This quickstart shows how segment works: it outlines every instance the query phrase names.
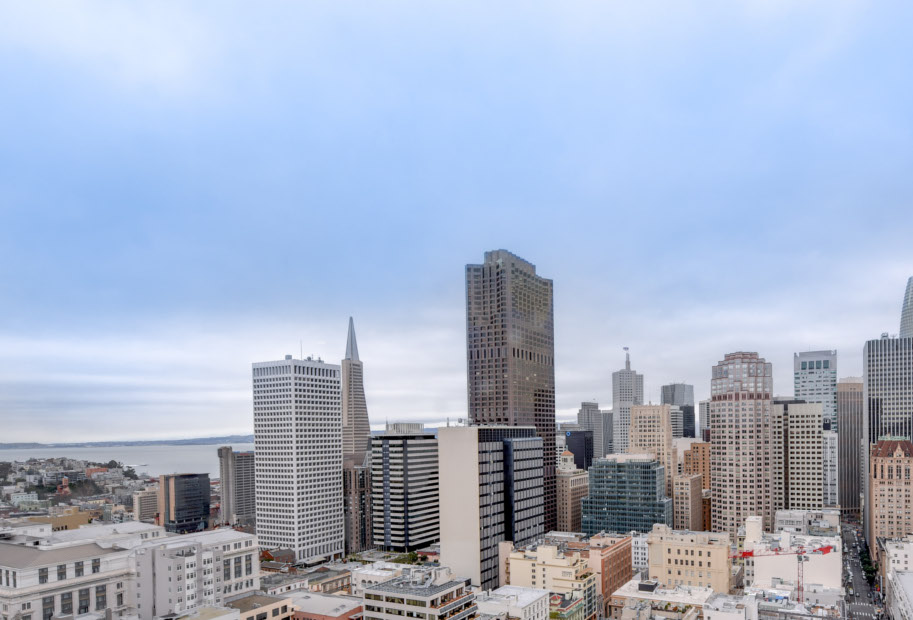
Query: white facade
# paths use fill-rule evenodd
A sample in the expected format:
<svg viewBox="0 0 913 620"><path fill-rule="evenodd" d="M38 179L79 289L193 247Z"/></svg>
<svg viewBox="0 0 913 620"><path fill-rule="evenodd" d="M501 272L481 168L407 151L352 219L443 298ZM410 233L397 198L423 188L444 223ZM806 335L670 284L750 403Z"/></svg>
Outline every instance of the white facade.
<svg viewBox="0 0 913 620"><path fill-rule="evenodd" d="M699 402L698 407L698 422L696 432L696 437L702 437L702 434L705 429L710 429L710 400L704 400Z"/></svg>
<svg viewBox="0 0 913 620"><path fill-rule="evenodd" d="M625 368L612 373L613 404L613 449L615 453L623 453L628 451L631 406L643 404L643 375L631 370L630 357L626 351Z"/></svg>
<svg viewBox="0 0 913 620"><path fill-rule="evenodd" d="M364 593L364 589L371 586L388 581L401 575L404 567L404 564L389 562L379 561L374 563L351 569L351 593L355 596L360 596Z"/></svg>
<svg viewBox="0 0 913 620"><path fill-rule="evenodd" d="M477 613L475 597L465 578L455 577L447 567L405 569L402 576L365 589L363 620L401 620L404 616L408 618L424 618L428 620L463 620L474 617Z"/></svg>
<svg viewBox="0 0 913 620"><path fill-rule="evenodd" d="M824 474L822 408L821 403L798 403L794 401L774 400L771 417L771 435L770 446L772 510L814 510L823 508L824 488L823 482Z"/></svg>
<svg viewBox="0 0 913 620"><path fill-rule="evenodd" d="M836 404L837 366L837 352L833 350L803 352L794 354L794 397L810 403L821 403L823 407L823 419L826 429L836 429L837 417Z"/></svg>
<svg viewBox="0 0 913 620"><path fill-rule="evenodd" d="M547 590L507 585L491 591L477 595L476 602L479 613L494 615L505 614L509 618L519 620L546 620L549 616L549 591Z"/></svg>
<svg viewBox="0 0 913 620"><path fill-rule="evenodd" d="M839 460L838 449L838 433L835 431L824 431L823 436L823 502L825 507L837 507L839 504L839 471L838 464Z"/></svg>
<svg viewBox="0 0 913 620"><path fill-rule="evenodd" d="M899 571L892 568L888 573L887 582L885 591L886 597L886 608L887 616L893 620L913 620L913 572Z"/></svg>
<svg viewBox="0 0 913 620"><path fill-rule="evenodd" d="M632 540L632 566L635 573L648 570L649 564L649 550L647 534L642 534L635 532L629 532Z"/></svg>
<svg viewBox="0 0 913 620"><path fill-rule="evenodd" d="M146 542L136 548L131 555L136 578L131 581L131 599L141 620L151 620L161 616L191 612L201 607L222 605L228 598L258 591L260 586L259 577L259 550L256 536L227 528L204 532L163 538Z"/></svg>
<svg viewBox="0 0 913 620"><path fill-rule="evenodd" d="M341 557L344 552L344 528L342 474L342 416L340 367L312 359L296 360L289 355L284 360L253 363L253 388L256 488L256 525L261 545L266 549L281 547L294 549L299 562Z"/></svg>
<svg viewBox="0 0 913 620"><path fill-rule="evenodd" d="M886 540L881 544L883 549L882 556L882 560L885 564L886 571L892 569L901 572L913 571L913 534L902 539L896 539Z"/></svg>
<svg viewBox="0 0 913 620"><path fill-rule="evenodd" d="M783 532L772 534L761 534L758 518L748 518L746 522L745 531L744 550L753 552L753 557L745 558L744 587L767 589L776 587L785 582L796 585L798 578L798 558L803 556L805 583L816 584L828 589L840 590L842 586L842 539L838 536L806 536ZM804 554L795 553L804 549Z"/></svg>

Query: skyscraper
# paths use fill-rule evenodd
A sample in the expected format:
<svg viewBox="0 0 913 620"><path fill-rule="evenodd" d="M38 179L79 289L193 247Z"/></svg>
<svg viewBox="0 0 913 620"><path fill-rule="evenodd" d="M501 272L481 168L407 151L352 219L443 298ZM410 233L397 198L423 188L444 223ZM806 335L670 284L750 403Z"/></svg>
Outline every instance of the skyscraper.
<svg viewBox="0 0 913 620"><path fill-rule="evenodd" d="M496 588L499 584L499 544L508 540L519 546L538 540L547 531L543 526L543 464L553 459L543 457L543 442L534 426L462 426L439 428L438 433L440 464L440 493L441 563L452 568L455 573L468 577L473 585L486 589Z"/></svg>
<svg viewBox="0 0 913 620"><path fill-rule="evenodd" d="M904 299L902 307L899 336L901 338L913 338L913 277L909 277L907 284Z"/></svg>
<svg viewBox="0 0 913 620"><path fill-rule="evenodd" d="M823 474L824 496L823 505L826 507L835 508L839 506L839 489L840 485L839 476L839 439L837 431L823 431Z"/></svg>
<svg viewBox="0 0 913 620"><path fill-rule="evenodd" d="M220 485L221 489L220 508L220 523L227 525L253 525L255 521L255 456L253 451L236 452L229 446L224 446L217 449L220 465Z"/></svg>
<svg viewBox="0 0 913 620"><path fill-rule="evenodd" d="M384 434L373 438L371 462L372 499L374 546L387 551L409 552L422 548L438 541L440 536L439 517L439 476L438 441L433 432L425 430L420 422L388 424Z"/></svg>
<svg viewBox="0 0 913 620"><path fill-rule="evenodd" d="M595 461L589 472L589 495L582 500L582 531L591 536L601 532L626 532L635 531L643 533L651 531L654 524L661 523L671 527L673 523L673 499L665 495L665 469L651 454L619 453Z"/></svg>
<svg viewBox="0 0 913 620"><path fill-rule="evenodd" d="M343 448L344 455L357 454L363 454L370 451L371 433L365 396L363 378L363 364L359 358L353 318L349 317L347 340L345 357L341 364L342 392Z"/></svg>
<svg viewBox="0 0 913 620"><path fill-rule="evenodd" d="M373 510L371 464L370 453L356 453L344 456L343 465L344 521L345 525L345 555L357 553L374 548L373 529Z"/></svg>
<svg viewBox="0 0 913 620"><path fill-rule="evenodd" d="M582 402L577 417L577 423L583 428L593 432L594 458L600 458L613 452L613 427L611 410L600 410L597 402Z"/></svg>
<svg viewBox="0 0 913 620"><path fill-rule="evenodd" d="M673 439L673 432L670 405L634 405L631 409L631 417L629 437L629 452L636 453L651 453L665 469L664 493L666 497L673 497L673 478L677 472L677 454Z"/></svg>
<svg viewBox="0 0 913 620"><path fill-rule="evenodd" d="M775 399L772 405L769 443L771 492L771 513L781 510L818 510L822 508L824 493L823 455L824 445L822 421L822 403L807 403L798 399Z"/></svg>
<svg viewBox="0 0 913 620"><path fill-rule="evenodd" d="M267 549L282 547L293 549L299 561L341 557L344 551L343 489L342 478L342 416L340 367L309 358L297 361L287 354L284 360L254 363L252 367L255 450L256 512L257 532L261 547Z"/></svg>
<svg viewBox="0 0 913 620"><path fill-rule="evenodd" d="M769 531L772 523L771 504L771 466L769 449L772 384L772 365L753 352L737 352L725 355L723 360L712 368L710 416L711 432L711 460L714 465L711 477L713 531L728 532L734 537L747 516L759 515L763 517L765 526Z"/></svg>
<svg viewBox="0 0 913 620"><path fill-rule="evenodd" d="M505 250L485 252L483 264L466 265L467 353L467 385L470 423L535 427L544 447L544 485L545 527L548 532L556 527L555 395L554 364L553 281L538 276L534 265Z"/></svg>
<svg viewBox="0 0 913 620"><path fill-rule="evenodd" d="M838 441L838 454L839 482L838 486L840 510L844 513L859 516L863 485L861 479L862 475L860 446L863 440L863 379L852 377L839 380L837 386Z"/></svg>
<svg viewBox="0 0 913 620"><path fill-rule="evenodd" d="M167 474L160 477L158 496L159 517L157 523L163 526L167 532L182 534L207 530L210 524L210 507L211 495L209 474Z"/></svg>
<svg viewBox="0 0 913 620"><path fill-rule="evenodd" d="M625 348L625 368L612 373L612 377L614 428L614 437L613 446L616 453L628 452L631 406L643 404L643 375L631 370L630 356L626 346Z"/></svg>
<svg viewBox="0 0 913 620"><path fill-rule="evenodd" d="M863 354L863 423L864 427L863 472L869 473L869 452L877 441L884 439L913 439L913 337L901 338L891 338L884 333L881 338L866 342ZM865 533L871 532L868 505L864 506ZM868 497L870 476L866 474L864 494ZM876 543L870 540L869 546Z"/></svg>
<svg viewBox="0 0 913 620"><path fill-rule="evenodd" d="M563 532L579 532L581 525L581 499L587 495L589 478L586 470L582 470L575 465L574 454L566 450L560 457L557 474L557 492L558 496L557 529Z"/></svg>
<svg viewBox="0 0 913 620"><path fill-rule="evenodd" d="M575 465L579 469L586 471L592 464L594 457L594 441L592 431L580 428L572 429L568 429L566 425L562 425L563 444L566 450L572 453Z"/></svg>
<svg viewBox="0 0 913 620"><path fill-rule="evenodd" d="M803 352L794 354L794 397L809 403L823 403L823 422L825 430L837 430L836 398L837 374L837 352L833 350Z"/></svg>
<svg viewBox="0 0 913 620"><path fill-rule="evenodd" d="M682 383L674 383L661 386L661 404L675 405L680 406L694 406L694 389L693 385Z"/></svg>
<svg viewBox="0 0 913 620"><path fill-rule="evenodd" d="M710 400L701 400L698 405L698 436L705 442L710 442Z"/></svg>

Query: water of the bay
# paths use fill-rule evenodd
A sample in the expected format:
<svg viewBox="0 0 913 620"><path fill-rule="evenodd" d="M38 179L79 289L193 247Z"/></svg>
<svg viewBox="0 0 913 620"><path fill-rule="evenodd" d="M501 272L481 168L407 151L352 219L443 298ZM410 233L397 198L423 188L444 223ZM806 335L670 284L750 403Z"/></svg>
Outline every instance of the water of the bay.
<svg viewBox="0 0 913 620"><path fill-rule="evenodd" d="M174 445L58 448L50 447L0 450L0 461L24 461L30 458L64 457L97 462L108 462L112 459L134 467L138 473L145 472L152 476L171 473L208 473L212 479L220 476L217 450L220 445L210 445ZM235 451L254 450L254 445L249 443L230 444Z"/></svg>

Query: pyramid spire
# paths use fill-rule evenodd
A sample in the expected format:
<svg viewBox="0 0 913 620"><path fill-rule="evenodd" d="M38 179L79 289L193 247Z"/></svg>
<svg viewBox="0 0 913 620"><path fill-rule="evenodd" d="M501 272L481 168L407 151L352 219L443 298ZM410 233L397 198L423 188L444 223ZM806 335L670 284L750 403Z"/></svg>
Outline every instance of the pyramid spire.
<svg viewBox="0 0 913 620"><path fill-rule="evenodd" d="M346 360L359 361L359 359L353 319L350 315L349 321L347 341L345 357Z"/></svg>
<svg viewBox="0 0 913 620"><path fill-rule="evenodd" d="M899 336L902 338L913 337L913 277L910 277L907 283L901 316L900 331Z"/></svg>

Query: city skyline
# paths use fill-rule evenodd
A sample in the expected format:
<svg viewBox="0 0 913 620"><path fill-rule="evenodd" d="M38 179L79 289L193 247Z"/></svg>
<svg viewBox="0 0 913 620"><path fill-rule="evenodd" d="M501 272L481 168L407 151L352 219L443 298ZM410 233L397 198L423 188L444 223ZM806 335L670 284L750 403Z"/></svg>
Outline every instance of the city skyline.
<svg viewBox="0 0 913 620"><path fill-rule="evenodd" d="M610 373L622 367L624 345L645 379L646 402L659 402L659 385L681 381L693 384L697 401L709 394L709 369L726 351L757 351L774 365L774 392L789 395L791 355L806 350L837 350L843 376L860 376L863 342L897 330L904 287L913 270L909 233L913 225L913 120L907 112L913 90L902 78L913 46L903 25L911 6L837 3L711 3L700 10L666 5L536 6L486 5L361 7L357 16L343 6L170 8L54 7L31 1L10 7L0 27L6 125L0 155L0 411L16 422L4 441L105 440L200 436L250 430L249 361L304 352L337 364L343 357L345 319L354 315L366 369L365 388L374 428L386 420L437 423L466 416L463 268L493 248L515 252L554 280L556 406L559 420L570 420L583 401L611 402ZM759 264L749 284L727 277L729 260Z"/></svg>

